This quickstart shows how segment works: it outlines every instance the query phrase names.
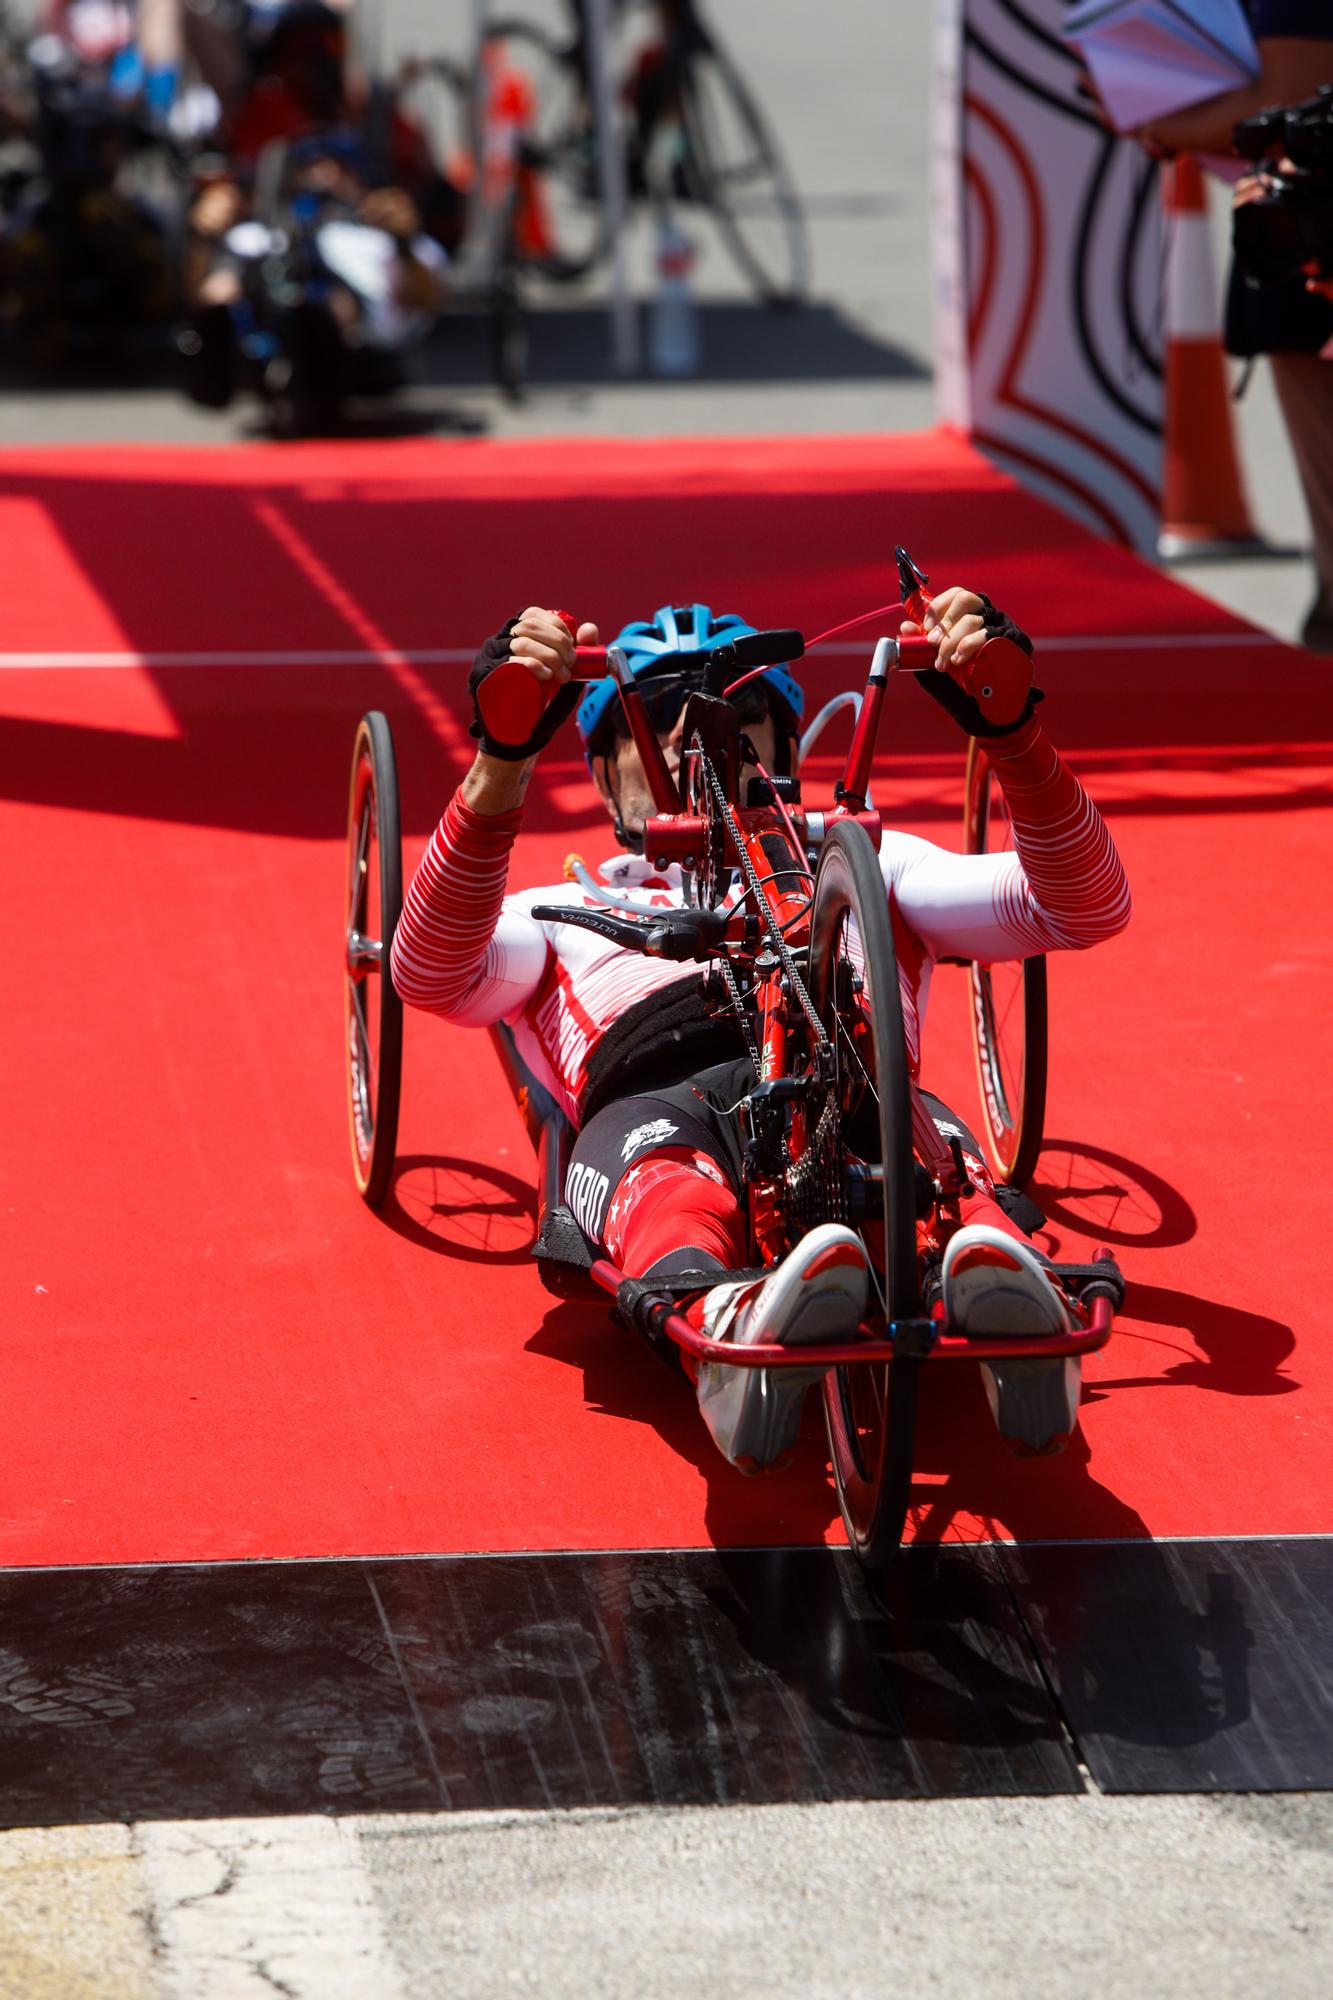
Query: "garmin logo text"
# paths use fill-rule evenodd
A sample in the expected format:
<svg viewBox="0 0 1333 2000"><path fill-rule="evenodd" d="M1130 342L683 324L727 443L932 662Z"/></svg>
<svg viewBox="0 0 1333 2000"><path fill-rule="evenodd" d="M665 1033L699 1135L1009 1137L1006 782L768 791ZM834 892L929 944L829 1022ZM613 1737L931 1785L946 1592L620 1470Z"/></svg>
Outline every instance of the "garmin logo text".
<svg viewBox="0 0 1333 2000"><path fill-rule="evenodd" d="M566 1202L587 1237L592 1241L599 1240L603 1214L609 1189L609 1178L589 1165L575 1164L569 1170L566 1186Z"/></svg>

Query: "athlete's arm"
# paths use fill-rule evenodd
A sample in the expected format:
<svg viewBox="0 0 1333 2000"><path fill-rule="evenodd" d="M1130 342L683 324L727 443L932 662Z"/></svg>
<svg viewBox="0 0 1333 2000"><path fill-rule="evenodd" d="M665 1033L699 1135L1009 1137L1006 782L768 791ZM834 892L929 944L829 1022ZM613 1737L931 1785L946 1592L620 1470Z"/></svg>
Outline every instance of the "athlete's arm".
<svg viewBox="0 0 1333 2000"><path fill-rule="evenodd" d="M489 1025L517 1013L536 993L547 967L549 948L543 929L524 911L504 906L509 856L522 823L522 805L537 756L495 756L482 748L451 801L412 879L390 953L393 984L405 1002L467 1025ZM555 612L531 606L482 649L473 678L474 690L488 656L523 659L537 680L557 684L569 681L575 642ZM595 628L582 627L580 640L595 644Z"/></svg>
<svg viewBox="0 0 1333 2000"><path fill-rule="evenodd" d="M1123 930L1130 913L1129 889L1113 840L1095 806L1045 734L1029 700L1012 728L987 733L983 744L1008 806L1017 852L963 857L900 834L885 843L881 863L902 915L932 955L998 960L1058 949L1085 949ZM938 639L937 664L944 671L966 667L998 629L1030 652L1027 637L976 593L950 589L932 601L931 635ZM945 689L948 707L966 727L965 710L971 707L952 676L925 682L928 692Z"/></svg>
<svg viewBox="0 0 1333 2000"><path fill-rule="evenodd" d="M391 975L403 1002L467 1025L491 1025L520 1010L536 991L546 970L549 947L541 927L523 911L505 907L508 860L522 821L521 809L478 811L467 803L465 782L452 798L413 877L391 948Z"/></svg>

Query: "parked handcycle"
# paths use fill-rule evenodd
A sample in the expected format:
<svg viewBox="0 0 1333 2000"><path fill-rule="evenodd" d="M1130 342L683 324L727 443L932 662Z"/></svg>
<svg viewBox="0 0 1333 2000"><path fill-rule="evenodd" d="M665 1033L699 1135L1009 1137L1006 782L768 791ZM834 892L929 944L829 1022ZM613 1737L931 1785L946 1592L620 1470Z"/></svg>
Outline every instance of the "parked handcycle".
<svg viewBox="0 0 1333 2000"><path fill-rule="evenodd" d="M809 282L809 247L802 207L787 162L743 73L695 0L654 0L659 34L644 47L619 91L630 113L625 138L629 187L632 197L668 198L700 208L709 216L741 274L762 304L793 304L803 298ZM529 78L535 102L535 117L526 139L532 161L546 179L554 212L547 268L556 278L582 275L605 254L604 232L597 206L596 139L591 113L590 54L580 6L573 0L568 28L562 36L522 18L496 18L487 24L487 39Z"/></svg>
<svg viewBox="0 0 1333 2000"><path fill-rule="evenodd" d="M610 247L602 201L590 49L579 0L572 0L562 33L521 17L498 16L486 23L473 68L449 57L412 58L403 65L399 88L414 118L431 135L442 166L472 182L469 230L479 241L464 247L464 262L487 273L497 380L512 394L521 390L523 365L522 294L529 277L564 286L581 281L608 257ZM627 191L632 201L684 206L708 214L730 256L759 302L775 306L799 305L808 291L810 258L806 224L796 187L777 141L741 70L693 0L653 0L659 29L620 84Z"/></svg>
<svg viewBox="0 0 1333 2000"><path fill-rule="evenodd" d="M698 657L703 684L685 706L681 776L674 779L620 649L579 648L580 676L612 675L657 808L645 826L644 853L656 867L680 866L685 895L681 908L534 906L536 920L580 926L627 950L705 967L718 1003L738 1015L756 1079L737 1109L744 1141L744 1194L753 1272L774 1266L811 1227L838 1221L859 1230L870 1256L876 1303L852 1339L819 1348L830 1457L849 1544L866 1568L879 1569L900 1542L909 1501L920 1367L943 1362L1074 1358L1106 1344L1124 1287L1111 1253L1054 1268L1089 1311L1085 1329L1041 1339L956 1333L938 1297L923 1310L923 1260L958 1224L960 1200L971 1192L962 1141L943 1137L909 1066L891 917L877 855L883 822L870 797L870 776L890 674L930 667L935 647L922 635L882 636L875 645L848 752L829 808L807 809L797 781L758 768L729 697L747 676L805 652L797 631L748 634ZM397 791L390 726L377 711L361 720L352 765L344 992L353 1171L362 1196L382 1201L392 1174L401 1068L401 1007L387 978L388 949L402 900ZM491 1031L539 1156L539 1230L534 1250L544 1282L560 1297L609 1293L620 1316L658 1345L669 1343L702 1363L746 1367L810 1367L810 1349L715 1342L676 1309L699 1279L635 1280L589 1248L562 1195L572 1129L503 1026ZM1044 982L1030 960L1001 987L997 967L968 967L985 1148L1000 1180L1014 1186L1029 1170L1041 1141L1047 1027ZM546 696L520 662L489 674L479 694L488 727L504 740L524 741ZM979 742L969 752L965 830L973 851L1004 843L1008 827ZM976 656L972 690L984 714L1016 667L1009 641L995 638ZM899 550L905 615L924 625L924 577ZM743 767L760 769L739 795Z"/></svg>

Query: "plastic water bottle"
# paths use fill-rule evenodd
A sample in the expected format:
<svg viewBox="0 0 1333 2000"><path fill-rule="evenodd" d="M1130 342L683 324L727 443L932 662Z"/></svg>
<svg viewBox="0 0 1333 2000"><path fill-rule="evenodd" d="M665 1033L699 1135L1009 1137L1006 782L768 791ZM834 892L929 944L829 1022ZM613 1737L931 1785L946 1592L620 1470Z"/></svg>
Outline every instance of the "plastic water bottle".
<svg viewBox="0 0 1333 2000"><path fill-rule="evenodd" d="M694 247L666 213L659 224L657 251L657 286L650 308L649 355L652 372L661 377L685 377L699 373L701 346L698 313L689 278L694 263Z"/></svg>

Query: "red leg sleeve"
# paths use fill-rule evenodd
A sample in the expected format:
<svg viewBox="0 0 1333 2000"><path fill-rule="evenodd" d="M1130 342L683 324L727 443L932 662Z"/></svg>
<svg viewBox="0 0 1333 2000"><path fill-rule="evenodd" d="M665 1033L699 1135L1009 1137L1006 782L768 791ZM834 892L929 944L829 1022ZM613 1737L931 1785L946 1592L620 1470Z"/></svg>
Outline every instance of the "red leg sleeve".
<svg viewBox="0 0 1333 2000"><path fill-rule="evenodd" d="M738 1199L716 1164L706 1155L688 1147L662 1149L636 1164L620 1183L605 1224L605 1238L610 1256L629 1277L640 1276L666 1255L687 1249L699 1251L701 1266L714 1260L725 1270L745 1264L745 1225Z"/></svg>

